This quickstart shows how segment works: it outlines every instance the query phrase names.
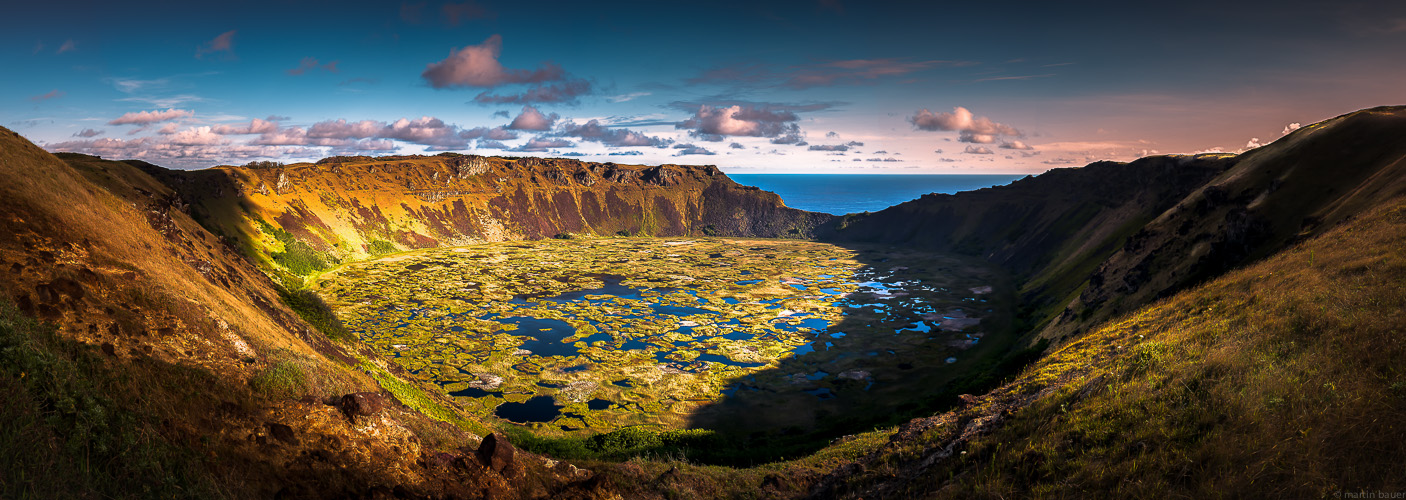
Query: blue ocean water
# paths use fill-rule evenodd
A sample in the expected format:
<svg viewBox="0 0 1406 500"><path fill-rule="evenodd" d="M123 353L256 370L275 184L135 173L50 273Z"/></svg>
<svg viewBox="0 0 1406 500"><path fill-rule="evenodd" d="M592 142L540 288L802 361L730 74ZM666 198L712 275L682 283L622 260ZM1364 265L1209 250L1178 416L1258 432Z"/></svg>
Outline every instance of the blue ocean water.
<svg viewBox="0 0 1406 500"><path fill-rule="evenodd" d="M957 174L903 175L802 174L728 174L731 178L740 184L754 186L777 193L790 208L841 215L851 213L876 211L932 193L948 194L1006 184L1025 176L1021 175Z"/></svg>

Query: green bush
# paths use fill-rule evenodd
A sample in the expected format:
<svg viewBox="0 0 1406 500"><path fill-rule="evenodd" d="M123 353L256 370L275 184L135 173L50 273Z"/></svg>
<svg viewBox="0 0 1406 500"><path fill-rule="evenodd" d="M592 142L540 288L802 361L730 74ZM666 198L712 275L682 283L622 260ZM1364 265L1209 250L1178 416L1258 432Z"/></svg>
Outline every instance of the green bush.
<svg viewBox="0 0 1406 500"><path fill-rule="evenodd" d="M279 292L281 300L307 322L321 332L330 339L341 341L352 341L357 338L346 328L328 305L313 291L306 289L290 290L280 287Z"/></svg>
<svg viewBox="0 0 1406 500"><path fill-rule="evenodd" d="M383 255L397 252L398 250L392 243L382 240L373 240L369 245L369 253L373 255Z"/></svg>
<svg viewBox="0 0 1406 500"><path fill-rule="evenodd" d="M307 276L329 268L325 254L314 249L306 243L298 239L292 234L284 230L273 226L262 220L255 221L261 231L272 236L284 246L283 251L271 253L270 257L274 263L299 276Z"/></svg>

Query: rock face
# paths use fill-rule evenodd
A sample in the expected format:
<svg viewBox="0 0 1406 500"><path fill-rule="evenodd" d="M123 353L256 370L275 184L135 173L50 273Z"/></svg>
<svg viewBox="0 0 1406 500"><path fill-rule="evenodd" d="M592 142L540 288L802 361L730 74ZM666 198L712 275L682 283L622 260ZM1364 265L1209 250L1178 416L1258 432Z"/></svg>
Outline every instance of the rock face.
<svg viewBox="0 0 1406 500"><path fill-rule="evenodd" d="M832 216L787 208L776 194L736 184L715 167L674 165L644 166L557 159L441 155L429 157L333 157L318 162L275 168L222 167L200 171L170 171L157 168L149 172L182 194L197 219L249 249L269 235L256 234L261 221L334 258L363 258L377 248L413 249L493 241L548 238L562 233L669 236L702 235L805 238Z"/></svg>

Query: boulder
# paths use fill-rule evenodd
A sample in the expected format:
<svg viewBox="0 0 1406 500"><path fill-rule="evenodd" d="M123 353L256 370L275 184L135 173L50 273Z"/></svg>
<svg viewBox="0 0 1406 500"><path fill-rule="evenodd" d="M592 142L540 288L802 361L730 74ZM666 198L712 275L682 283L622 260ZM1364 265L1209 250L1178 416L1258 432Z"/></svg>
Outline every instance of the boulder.
<svg viewBox="0 0 1406 500"><path fill-rule="evenodd" d="M365 392L344 395L341 400L340 409L348 418L354 421L356 416L370 416L382 410L387 406L385 396L379 393Z"/></svg>
<svg viewBox="0 0 1406 500"><path fill-rule="evenodd" d="M515 449L508 440L497 433L492 433L484 438L476 452L477 459L485 466L501 473L512 466L514 462Z"/></svg>
<svg viewBox="0 0 1406 500"><path fill-rule="evenodd" d="M291 444L297 444L298 442L293 430L290 426L278 423L269 422L265 424L271 436L280 441Z"/></svg>

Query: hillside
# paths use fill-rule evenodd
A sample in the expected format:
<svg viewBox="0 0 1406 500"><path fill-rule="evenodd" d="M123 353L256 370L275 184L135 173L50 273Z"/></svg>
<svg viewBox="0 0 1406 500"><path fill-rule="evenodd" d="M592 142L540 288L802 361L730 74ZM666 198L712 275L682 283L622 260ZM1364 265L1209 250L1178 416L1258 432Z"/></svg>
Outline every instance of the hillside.
<svg viewBox="0 0 1406 500"><path fill-rule="evenodd" d="M1288 244L1320 233L1350 216L1406 191L1406 107L1384 107L1360 111L1308 126L1270 144L1238 155L1218 154L1148 157L1128 163L1098 162L1082 168L1058 169L1003 186L949 195L930 195L871 214L853 214L837 219L817 231L822 239L900 244L980 256L1009 270L1024 283L1021 289L1028 324L1037 332L1031 339L1068 339L1109 318L1283 249Z"/></svg>
<svg viewBox="0 0 1406 500"><path fill-rule="evenodd" d="M1406 251L1406 198L1396 198L1274 256L1113 319L1062 345L1011 382L985 395L964 397L963 407L903 425L880 449L821 480L811 495L822 498L947 498L1080 497L1094 490L1112 497L1265 497L1308 498L1402 490L1406 481L1406 374L1399 365L1406 353Z"/></svg>
<svg viewBox="0 0 1406 500"><path fill-rule="evenodd" d="M512 475L485 468L472 455L480 437L439 420L454 420L450 403L395 378L397 368L359 346L330 338L298 316L317 317L316 305L295 299L186 215L179 196L132 165L86 157L77 170L6 129L0 132L0 241L0 389L7 404L0 405L0 496L49 498L176 497L285 498L358 496L397 488L404 494L477 496L487 491L538 496L580 479L568 469L556 474L540 459L520 453Z"/></svg>

